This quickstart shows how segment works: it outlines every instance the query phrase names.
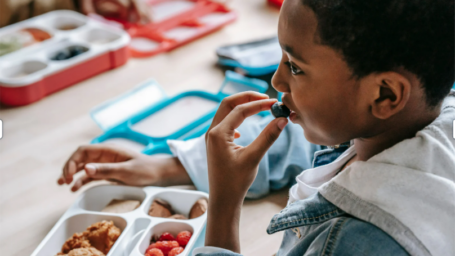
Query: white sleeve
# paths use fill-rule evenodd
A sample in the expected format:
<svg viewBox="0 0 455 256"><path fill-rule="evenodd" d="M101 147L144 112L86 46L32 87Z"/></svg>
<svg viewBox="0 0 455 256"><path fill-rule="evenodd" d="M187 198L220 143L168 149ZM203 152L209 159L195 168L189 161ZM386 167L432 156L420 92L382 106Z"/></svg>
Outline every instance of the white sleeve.
<svg viewBox="0 0 455 256"><path fill-rule="evenodd" d="M184 167L193 182L195 186L199 191L203 191L208 193L209 188L208 185L208 173L207 160L205 140L205 134L197 138L191 139L186 141L176 140L168 140L167 142L173 155L177 157L180 161Z"/></svg>

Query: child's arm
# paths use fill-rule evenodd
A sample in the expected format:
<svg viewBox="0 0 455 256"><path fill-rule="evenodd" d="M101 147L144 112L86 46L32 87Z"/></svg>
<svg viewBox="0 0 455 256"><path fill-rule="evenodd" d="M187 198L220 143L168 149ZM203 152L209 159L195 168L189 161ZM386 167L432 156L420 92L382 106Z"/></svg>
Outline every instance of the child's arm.
<svg viewBox="0 0 455 256"><path fill-rule="evenodd" d="M111 180L122 174L122 183L130 185L182 185L194 183L198 190L208 192L208 176L206 148L204 136L187 141L168 141L176 157L163 159L159 157L143 155L136 152L131 152L124 148L106 144L90 145L80 147L68 160L63 170L62 176L59 180L59 184L71 184L75 173L84 170L83 164L94 163L98 170L93 176L87 172L73 184L72 190L76 191L92 180ZM310 168L314 152L320 149L320 146L309 143L304 137L301 127L297 125L287 125L277 140L261 160L258 173L255 180L247 193L247 198L257 198L268 194L270 190L280 189L292 182L301 171ZM236 144L245 146L251 143L268 124L274 119L270 117L264 118L260 121L247 119L238 129L243 136L235 140ZM80 167L75 170L69 171L71 161L77 162ZM80 160L82 155L84 156L84 160ZM101 159L100 154L105 154ZM62 177L66 177L66 181Z"/></svg>
<svg viewBox="0 0 455 256"><path fill-rule="evenodd" d="M191 180L184 168L176 157L163 158L159 157L149 156L117 146L104 144L80 146L65 163L62 174L58 180L58 185L71 184L74 176L77 172L84 171L86 173L73 184L72 191L76 191L82 186L94 180L113 180L128 185L138 186L155 185L163 186L192 184Z"/></svg>
<svg viewBox="0 0 455 256"><path fill-rule="evenodd" d="M266 152L275 141L288 122L286 118L279 118L272 121L250 145L243 147L235 144L234 139L240 137L240 133L236 130L247 117L268 109L277 101L268 99L267 95L251 92L245 92L228 97L221 103L206 137L210 198L209 202L206 239L206 246L213 246L227 249L236 252L240 252L239 235L239 223L241 207L248 190L257 175L259 163Z"/></svg>
<svg viewBox="0 0 455 256"><path fill-rule="evenodd" d="M279 137L269 149L260 162L257 176L248 191L246 198L259 198L266 195L272 190L279 190L295 182L295 177L304 170L312 167L312 163L315 152L321 149L321 146L312 144L306 140L302 129L299 125L293 124L288 124ZM194 184L198 190L208 192L209 188L208 179L207 156L205 140L205 135L200 137L186 141L176 140L169 140L168 143L174 155L178 157ZM263 129L274 119L272 115L259 119L256 117L246 119L237 130L243 135L234 141L237 145L246 146L256 139Z"/></svg>

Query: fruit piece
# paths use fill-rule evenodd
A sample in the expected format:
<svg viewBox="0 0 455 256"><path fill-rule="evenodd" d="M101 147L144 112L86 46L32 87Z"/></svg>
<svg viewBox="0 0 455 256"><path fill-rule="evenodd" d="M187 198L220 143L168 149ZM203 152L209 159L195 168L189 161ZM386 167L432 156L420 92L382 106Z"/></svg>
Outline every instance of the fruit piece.
<svg viewBox="0 0 455 256"><path fill-rule="evenodd" d="M175 256L183 252L184 250L184 248L180 247L175 247L177 248L173 248L169 253L168 256Z"/></svg>
<svg viewBox="0 0 455 256"><path fill-rule="evenodd" d="M178 234L176 240L180 246L186 246L191 238L192 234L191 232L187 231L183 231L179 233Z"/></svg>
<svg viewBox="0 0 455 256"><path fill-rule="evenodd" d="M59 52L51 59L54 60L65 60L71 57L69 52L65 50Z"/></svg>
<svg viewBox="0 0 455 256"><path fill-rule="evenodd" d="M175 241L175 239L173 235L167 232L165 232L159 237L158 241Z"/></svg>
<svg viewBox="0 0 455 256"><path fill-rule="evenodd" d="M192 207L190 211L189 218L191 219L196 218L202 215L206 212L208 206L208 202L207 199L203 198L197 200L195 204Z"/></svg>
<svg viewBox="0 0 455 256"><path fill-rule="evenodd" d="M165 201L160 199L155 199L152 203L149 209L149 213L148 214L153 217L159 217L166 218L170 217L173 213L172 212L171 206Z"/></svg>
<svg viewBox="0 0 455 256"><path fill-rule="evenodd" d="M87 50L83 47L79 46L75 46L70 49L71 58L72 57L74 57L81 54L85 52Z"/></svg>
<svg viewBox="0 0 455 256"><path fill-rule="evenodd" d="M151 248L146 250L145 256L164 256L163 252L161 252L163 251L157 248Z"/></svg>
<svg viewBox="0 0 455 256"><path fill-rule="evenodd" d="M161 250L162 251L164 255L166 255L170 252L169 251L176 247L179 247L179 243L176 241L158 241L158 242L151 244L148 249L156 248Z"/></svg>
<svg viewBox="0 0 455 256"><path fill-rule="evenodd" d="M183 215L179 214L175 214L169 217L171 219L177 219L185 220L189 219L187 218Z"/></svg>
<svg viewBox="0 0 455 256"><path fill-rule="evenodd" d="M41 30L42 29L32 28L24 28L23 31L25 31L31 34L34 39L35 40L39 42L44 41L51 38L51 35L45 31Z"/></svg>
<svg viewBox="0 0 455 256"><path fill-rule="evenodd" d="M101 211L103 212L116 213L124 213L132 211L136 209L140 206L141 202L142 201L134 200L124 200L114 199L110 201L110 203Z"/></svg>
<svg viewBox="0 0 455 256"><path fill-rule="evenodd" d="M272 105L271 110L272 113L275 118L284 117L286 118L289 117L290 113L290 111L288 107L286 106L281 102L277 102Z"/></svg>

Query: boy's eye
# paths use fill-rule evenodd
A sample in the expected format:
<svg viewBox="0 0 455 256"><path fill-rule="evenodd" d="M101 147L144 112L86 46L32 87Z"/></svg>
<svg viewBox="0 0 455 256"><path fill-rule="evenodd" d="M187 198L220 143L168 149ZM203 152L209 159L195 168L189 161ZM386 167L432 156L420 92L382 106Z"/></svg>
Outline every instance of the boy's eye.
<svg viewBox="0 0 455 256"><path fill-rule="evenodd" d="M286 61L285 63L289 68L292 74L293 75L297 75L303 73L303 71L299 69L291 62L290 61Z"/></svg>

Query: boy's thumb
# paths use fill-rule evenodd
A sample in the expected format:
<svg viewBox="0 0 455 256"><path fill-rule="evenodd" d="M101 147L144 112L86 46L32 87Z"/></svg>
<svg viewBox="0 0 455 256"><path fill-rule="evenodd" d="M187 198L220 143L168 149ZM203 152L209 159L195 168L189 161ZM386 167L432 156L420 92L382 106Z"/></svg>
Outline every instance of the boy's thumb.
<svg viewBox="0 0 455 256"><path fill-rule="evenodd" d="M248 151L249 157L255 158L256 160L260 161L264 155L270 147L277 139L288 122L287 118L278 118L271 121L260 134L246 149Z"/></svg>

